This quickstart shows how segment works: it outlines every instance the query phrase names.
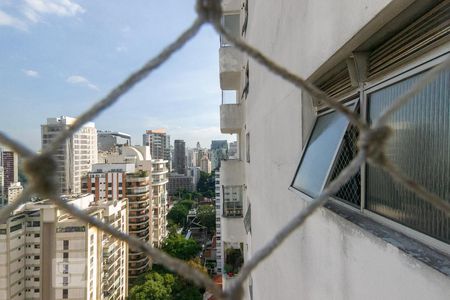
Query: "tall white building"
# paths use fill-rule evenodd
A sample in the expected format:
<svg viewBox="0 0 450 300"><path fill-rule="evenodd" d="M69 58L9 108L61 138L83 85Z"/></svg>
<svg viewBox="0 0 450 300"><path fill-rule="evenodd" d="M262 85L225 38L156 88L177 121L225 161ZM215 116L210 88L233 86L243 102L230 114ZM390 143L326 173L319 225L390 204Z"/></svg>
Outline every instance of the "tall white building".
<svg viewBox="0 0 450 300"><path fill-rule="evenodd" d="M244 285L245 299L448 299L450 292L450 229L448 216L398 184L385 173L366 163L359 171L325 206L320 208L276 250L253 270ZM357 151L358 130L342 116L316 98L302 91L236 49L223 37L219 53L221 90L235 91L236 102L220 106L222 133L237 134L239 160L223 160L220 172L220 185L224 192L222 197L221 236L223 247L223 274L225 287L239 270L239 261L236 254L243 254L244 262L265 245L295 216L304 209L349 162ZM450 1L416 1L390 0L355 1L259 0L223 0L223 24L233 35L238 36L285 68L311 82L369 122L375 120L399 96L405 93L430 69L450 57L449 23ZM450 70L438 73L437 77L387 121L394 133L386 146L387 156L407 174L443 199L449 201L449 152Z"/></svg>
<svg viewBox="0 0 450 300"><path fill-rule="evenodd" d="M65 141L59 148L57 153L54 157L57 164L57 178L59 185L59 192L62 194L76 194L81 192L81 177L91 170L92 164L97 163L97 131L94 123L90 122L85 124L82 128ZM62 131L70 126L77 119L65 116L55 118L47 118L47 124L41 125L41 137L43 149Z"/></svg>
<svg viewBox="0 0 450 300"><path fill-rule="evenodd" d="M62 299L84 299L88 300L101 299L125 299L128 293L127 268L127 253L128 247L126 243L114 240L106 234L60 210L49 202L45 201L24 204L10 216L0 227L0 299L47 299L51 300ZM127 209L126 200L93 202L93 195L66 196L66 201L122 231L127 233Z"/></svg>
<svg viewBox="0 0 450 300"><path fill-rule="evenodd" d="M20 182L14 182L16 183L12 183L8 188L8 202L12 202L16 200L19 197L23 190L23 187Z"/></svg>

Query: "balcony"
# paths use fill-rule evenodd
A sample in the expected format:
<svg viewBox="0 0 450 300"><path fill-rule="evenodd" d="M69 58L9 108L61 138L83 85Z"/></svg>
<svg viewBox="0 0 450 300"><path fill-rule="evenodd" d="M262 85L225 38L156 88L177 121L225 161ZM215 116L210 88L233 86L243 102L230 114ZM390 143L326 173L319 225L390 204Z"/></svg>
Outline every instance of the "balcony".
<svg viewBox="0 0 450 300"><path fill-rule="evenodd" d="M222 185L226 186L231 185L229 186L236 185L241 185L245 184L244 179L244 162L240 160L230 159L231 160L226 160L221 163L220 177L220 181Z"/></svg>
<svg viewBox="0 0 450 300"><path fill-rule="evenodd" d="M220 128L222 133L232 134L235 133L239 133L243 127L244 123L244 119L243 106L240 104L222 104L220 107Z"/></svg>
<svg viewBox="0 0 450 300"><path fill-rule="evenodd" d="M237 49L233 47L223 44L219 50L220 74L220 85L222 90L240 90L241 74L243 62L243 56L241 52Z"/></svg>
<svg viewBox="0 0 450 300"><path fill-rule="evenodd" d="M226 13L240 11L242 4L242 0L222 0L222 9L223 13Z"/></svg>

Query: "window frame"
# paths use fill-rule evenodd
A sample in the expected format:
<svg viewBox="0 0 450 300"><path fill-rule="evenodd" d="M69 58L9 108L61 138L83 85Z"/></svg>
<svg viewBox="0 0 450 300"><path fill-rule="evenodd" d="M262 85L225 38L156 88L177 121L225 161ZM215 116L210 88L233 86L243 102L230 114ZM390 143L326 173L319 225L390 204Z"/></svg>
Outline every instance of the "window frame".
<svg viewBox="0 0 450 300"><path fill-rule="evenodd" d="M305 155L314 130L316 127L319 117L336 112L335 109L329 108L324 108L317 111L313 123L308 133L308 136L304 143L300 156L299 162L290 185L290 188L299 192L307 196L312 199L314 199L314 197L301 189L294 186L295 180L299 171ZM321 187L321 192L329 181L330 174L334 167L335 166L337 154L339 153L342 143L343 138L348 128L349 124L347 124L346 128L341 134L338 144L335 150L333 155L332 162L328 168L325 176L324 181ZM346 107L354 106L350 109L354 110L360 101L360 97L358 91L342 99L341 101Z"/></svg>
<svg viewBox="0 0 450 300"><path fill-rule="evenodd" d="M368 107L369 95L377 91L429 70L435 66L450 58L450 42L447 42L424 54L414 59L398 68L387 73L380 77L366 82L361 86L356 88L348 94L338 99L341 103L359 102L360 111L360 115L363 120L367 120L368 116ZM366 209L366 182L367 178L366 161L361 166L361 190L360 199L361 203L359 207L351 205L341 200L336 197L330 196L328 200L336 204L359 214L394 230L411 238L435 249L447 255L450 255L450 245L433 237L376 213ZM317 110L313 125L308 133L308 137L303 145L298 165L295 171L289 190L301 196L301 198L311 202L314 198L301 190L293 186L296 177L308 145L316 124L319 117L327 113L334 111L333 109L321 108L323 109ZM329 184L331 172L336 164L338 154L342 145L343 137L348 128L348 125L340 139L339 145L336 150L326 176L325 183L322 187L321 191Z"/></svg>

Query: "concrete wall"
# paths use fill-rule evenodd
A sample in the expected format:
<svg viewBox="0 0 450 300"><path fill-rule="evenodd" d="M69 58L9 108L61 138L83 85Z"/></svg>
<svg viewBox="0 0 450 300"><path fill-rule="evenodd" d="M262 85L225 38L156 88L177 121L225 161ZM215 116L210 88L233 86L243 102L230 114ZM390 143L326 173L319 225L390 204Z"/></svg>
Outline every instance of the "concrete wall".
<svg viewBox="0 0 450 300"><path fill-rule="evenodd" d="M317 212L278 249L252 273L254 299L448 299L450 295L450 278L407 255L398 249L329 211L323 208ZM246 193L252 205L252 220L251 251L259 249L298 212L305 207L307 201L298 194L288 189L299 162L303 139L302 126L309 127L314 119L309 102L302 106L302 92L270 73L250 60L250 94L243 103L246 123L239 140L244 142L246 131L251 133L251 163L245 163ZM329 59L340 54L338 50L356 42L353 38L361 35L361 29L365 32L375 31L412 1L365 0L358 1L348 0L286 0L282 1L262 0L250 0L250 14L247 41L278 62L298 74L307 78L315 72ZM303 125L302 113L308 122Z"/></svg>

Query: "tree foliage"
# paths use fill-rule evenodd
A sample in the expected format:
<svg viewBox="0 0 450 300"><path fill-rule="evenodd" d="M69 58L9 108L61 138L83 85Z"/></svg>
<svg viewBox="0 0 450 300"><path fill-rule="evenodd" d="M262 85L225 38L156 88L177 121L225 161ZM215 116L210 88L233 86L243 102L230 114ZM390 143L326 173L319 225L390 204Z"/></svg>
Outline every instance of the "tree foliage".
<svg viewBox="0 0 450 300"><path fill-rule="evenodd" d="M168 273L162 274L155 272L151 272L146 274L144 278L143 283L136 285L132 287L129 293L129 300L172 300L172 288L175 283L175 275Z"/></svg>
<svg viewBox="0 0 450 300"><path fill-rule="evenodd" d="M213 171L211 174L209 174L201 171L199 181L197 185L197 191L203 195L205 197L210 198L214 198L215 194L215 175Z"/></svg>
<svg viewBox="0 0 450 300"><path fill-rule="evenodd" d="M198 255L201 250L201 246L195 241L191 239L185 239L182 235L178 234L171 234L165 241L162 248L165 252L172 256L176 257L183 260L188 260L192 259Z"/></svg>
<svg viewBox="0 0 450 300"><path fill-rule="evenodd" d="M214 205L202 205L197 208L197 217L199 221L200 224L206 227L207 227L209 233L211 233L215 231L216 224L215 221L216 217L216 213Z"/></svg>
<svg viewBox="0 0 450 300"><path fill-rule="evenodd" d="M183 227L184 226L186 222L186 218L189 210L183 205L175 204L172 208L167 215L167 220L168 218L169 223L176 224L181 227Z"/></svg>

